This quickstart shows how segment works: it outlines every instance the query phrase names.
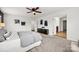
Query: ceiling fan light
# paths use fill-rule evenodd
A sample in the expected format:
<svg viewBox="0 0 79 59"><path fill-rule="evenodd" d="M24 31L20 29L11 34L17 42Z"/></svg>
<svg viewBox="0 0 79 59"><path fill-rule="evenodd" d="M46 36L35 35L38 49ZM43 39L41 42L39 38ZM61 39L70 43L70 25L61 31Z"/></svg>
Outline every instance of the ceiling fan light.
<svg viewBox="0 0 79 59"><path fill-rule="evenodd" d="M37 13L33 12L34 15L37 15L35 14Z"/></svg>
<svg viewBox="0 0 79 59"><path fill-rule="evenodd" d="M35 13L34 11L33 14Z"/></svg>

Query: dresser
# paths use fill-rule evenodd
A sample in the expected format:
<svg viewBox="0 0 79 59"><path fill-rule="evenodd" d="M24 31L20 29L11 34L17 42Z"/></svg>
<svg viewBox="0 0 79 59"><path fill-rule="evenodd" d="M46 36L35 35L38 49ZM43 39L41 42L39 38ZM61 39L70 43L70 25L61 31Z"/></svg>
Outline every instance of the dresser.
<svg viewBox="0 0 79 59"><path fill-rule="evenodd" d="M37 28L37 32L45 34L48 34L49 32L49 30L47 29L41 28Z"/></svg>

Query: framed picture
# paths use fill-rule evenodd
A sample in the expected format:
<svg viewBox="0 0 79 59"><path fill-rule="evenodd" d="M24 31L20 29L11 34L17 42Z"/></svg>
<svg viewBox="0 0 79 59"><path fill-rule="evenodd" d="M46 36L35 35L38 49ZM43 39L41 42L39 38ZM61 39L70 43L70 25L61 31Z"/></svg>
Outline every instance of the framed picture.
<svg viewBox="0 0 79 59"><path fill-rule="evenodd" d="M24 26L25 26L26 23L25 22L21 22L21 25Z"/></svg>
<svg viewBox="0 0 79 59"><path fill-rule="evenodd" d="M41 18L40 22L41 26L43 24L43 20Z"/></svg>
<svg viewBox="0 0 79 59"><path fill-rule="evenodd" d="M15 20L15 24L19 24L20 22L20 20L16 19Z"/></svg>
<svg viewBox="0 0 79 59"><path fill-rule="evenodd" d="M44 23L44 26L48 26L48 22L46 20Z"/></svg>

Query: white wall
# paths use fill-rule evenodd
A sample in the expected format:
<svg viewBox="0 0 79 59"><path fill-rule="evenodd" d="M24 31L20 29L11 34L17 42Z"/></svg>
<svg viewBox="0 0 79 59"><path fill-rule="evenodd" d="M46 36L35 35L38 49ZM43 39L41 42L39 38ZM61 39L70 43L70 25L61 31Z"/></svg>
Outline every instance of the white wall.
<svg viewBox="0 0 79 59"><path fill-rule="evenodd" d="M26 16L20 16L8 14L6 14L4 15L5 23L6 26L5 26L8 31L18 31L16 32L21 31L31 31L31 29L30 18L29 18ZM20 20L20 24L15 24L15 21L13 20L18 19ZM26 25L25 26L21 26L21 21L25 21L26 23Z"/></svg>
<svg viewBox="0 0 79 59"><path fill-rule="evenodd" d="M56 28L58 25L58 32L61 30L59 29L60 23L60 18L58 17L54 17L54 23L53 21L54 25L54 35L56 35Z"/></svg>
<svg viewBox="0 0 79 59"><path fill-rule="evenodd" d="M79 8L71 8L70 10L69 8L67 15L68 15L67 18L67 38L70 40L74 40L75 41L79 40Z"/></svg>

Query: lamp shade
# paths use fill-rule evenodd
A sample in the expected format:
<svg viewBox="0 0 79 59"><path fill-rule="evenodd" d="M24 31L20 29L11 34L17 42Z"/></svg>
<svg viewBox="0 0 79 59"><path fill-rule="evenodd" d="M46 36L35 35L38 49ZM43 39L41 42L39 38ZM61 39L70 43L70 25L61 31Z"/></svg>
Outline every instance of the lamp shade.
<svg viewBox="0 0 79 59"><path fill-rule="evenodd" d="M0 27L4 27L5 25L5 23L0 23Z"/></svg>

